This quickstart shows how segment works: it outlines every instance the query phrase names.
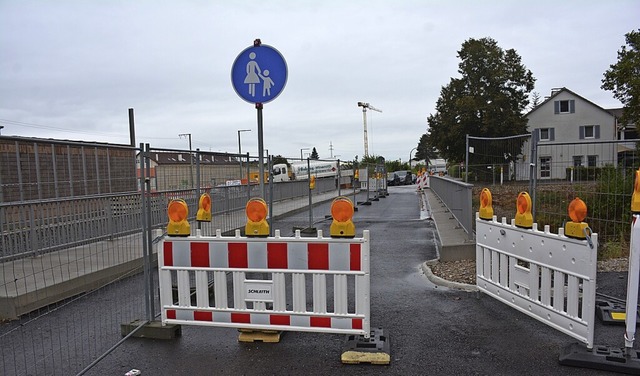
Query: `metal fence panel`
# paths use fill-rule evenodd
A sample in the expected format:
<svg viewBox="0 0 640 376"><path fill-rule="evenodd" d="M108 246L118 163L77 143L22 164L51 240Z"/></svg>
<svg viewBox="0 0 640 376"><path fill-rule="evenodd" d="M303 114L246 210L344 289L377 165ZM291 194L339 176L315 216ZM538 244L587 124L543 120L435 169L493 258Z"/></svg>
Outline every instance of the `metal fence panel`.
<svg viewBox="0 0 640 376"><path fill-rule="evenodd" d="M336 178L317 179L315 190L309 190L308 180L270 185L265 183L265 194L260 189L257 158L243 155L182 150L167 150L128 146L0 137L0 318L4 320L0 326L0 374L73 374L83 371L122 341L121 324L139 326L159 314L158 282L150 265L155 259L154 244L162 235L168 220L166 210L170 199L181 198L188 203L193 232L199 227L203 235L212 234L214 228L229 231L245 227L246 219L244 209L248 198L262 196L269 202L280 202L272 217L307 207L311 203L336 197L339 185ZM213 201L213 222L195 223L199 194L209 192Z"/></svg>

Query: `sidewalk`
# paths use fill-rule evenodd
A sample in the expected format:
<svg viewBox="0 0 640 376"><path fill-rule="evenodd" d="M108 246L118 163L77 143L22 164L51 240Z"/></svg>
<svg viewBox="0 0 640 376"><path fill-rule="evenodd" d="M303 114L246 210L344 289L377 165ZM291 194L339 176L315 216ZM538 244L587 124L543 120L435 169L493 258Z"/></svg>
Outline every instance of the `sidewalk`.
<svg viewBox="0 0 640 376"><path fill-rule="evenodd" d="M465 259L471 259L475 260L475 240L470 239L468 235L434 192L430 188L422 189L423 202L427 203L423 211L426 210L431 219L435 222L439 240L438 251L440 261L453 261Z"/></svg>

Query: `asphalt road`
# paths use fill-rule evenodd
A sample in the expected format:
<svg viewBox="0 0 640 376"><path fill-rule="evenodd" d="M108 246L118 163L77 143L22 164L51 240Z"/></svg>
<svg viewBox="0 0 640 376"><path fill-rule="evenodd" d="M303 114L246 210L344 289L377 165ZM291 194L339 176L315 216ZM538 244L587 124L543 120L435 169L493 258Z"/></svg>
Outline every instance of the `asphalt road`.
<svg viewBox="0 0 640 376"><path fill-rule="evenodd" d="M383 328L389 339L391 348L391 364L386 366L365 364L344 366L340 361L344 335L286 332L279 343L239 343L236 329L183 326L181 337L174 340L130 339L90 370L87 375L121 375L133 368L139 369L143 375L325 375L329 374L372 375L607 375L607 372L558 365L558 357L564 347L577 341L484 295L439 287L428 281L419 268L423 262L436 257L436 234L434 222L421 220L415 186L390 187L390 195L368 206L360 206L354 217L358 236L367 228L371 234L371 326ZM623 346L623 327L596 324L596 344ZM625 277L624 273L607 273L599 276L603 293L624 297ZM288 235L286 228L308 222L308 213L304 212L278 221L283 236ZM328 202L314 209L314 219L320 220L330 211ZM329 221L319 221L315 226L328 233Z"/></svg>

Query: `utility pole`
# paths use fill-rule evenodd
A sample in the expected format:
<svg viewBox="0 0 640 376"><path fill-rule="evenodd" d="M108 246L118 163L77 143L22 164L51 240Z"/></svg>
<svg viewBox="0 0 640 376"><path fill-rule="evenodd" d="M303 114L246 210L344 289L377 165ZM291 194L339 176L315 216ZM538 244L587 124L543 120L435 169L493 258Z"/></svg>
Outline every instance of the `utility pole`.
<svg viewBox="0 0 640 376"><path fill-rule="evenodd" d="M181 138L183 137L187 138L188 136L189 147L189 151L190 169L190 187L193 188L193 157L191 153L192 148L191 137L191 133L187 133L189 134L179 134L180 139Z"/></svg>
<svg viewBox="0 0 640 376"><path fill-rule="evenodd" d="M367 109L368 109L382 113L382 110L380 110L372 106L368 103L364 102L358 102L358 106L363 108L362 109L363 113L364 133L364 156L366 157L369 155L368 150L368 145L367 124L367 120L366 113Z"/></svg>

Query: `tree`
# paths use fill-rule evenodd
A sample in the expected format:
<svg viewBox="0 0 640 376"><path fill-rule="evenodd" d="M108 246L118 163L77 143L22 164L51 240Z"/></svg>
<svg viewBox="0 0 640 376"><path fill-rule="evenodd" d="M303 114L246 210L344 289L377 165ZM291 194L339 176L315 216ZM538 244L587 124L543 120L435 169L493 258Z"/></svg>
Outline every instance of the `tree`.
<svg viewBox="0 0 640 376"><path fill-rule="evenodd" d="M539 92L534 91L532 92L531 93L531 100L530 107L531 109L535 109L541 102L541 96Z"/></svg>
<svg viewBox="0 0 640 376"><path fill-rule="evenodd" d="M527 119L524 113L529 103L529 93L533 90L535 79L532 74L521 62L521 58L514 49L504 50L498 46L496 41L490 38L472 39L464 42L458 56L461 60L459 67L460 78L452 78L447 86L442 87L440 96L436 104L436 114L430 114L427 120L429 126L428 137L431 145L439 151L439 156L456 163L465 159L466 135L485 137L501 137L527 133Z"/></svg>
<svg viewBox="0 0 640 376"><path fill-rule="evenodd" d="M620 122L624 125L629 124L640 125L640 29L629 32L625 35L627 46L622 46L618 53L618 62L612 65L604 74L601 88L608 91L612 91L614 98L618 99L623 105L624 109Z"/></svg>
<svg viewBox="0 0 640 376"><path fill-rule="evenodd" d="M273 156L272 161L273 164L289 164L286 158L285 158L280 155L275 155L277 156Z"/></svg>
<svg viewBox="0 0 640 376"><path fill-rule="evenodd" d="M425 133L420 137L419 143L417 147L415 156L412 160L427 160L427 164L429 159L434 159L438 157L437 149L433 145L429 133Z"/></svg>
<svg viewBox="0 0 640 376"><path fill-rule="evenodd" d="M318 160L319 158L318 152L317 151L315 147L313 147L310 157L310 159L313 159Z"/></svg>

